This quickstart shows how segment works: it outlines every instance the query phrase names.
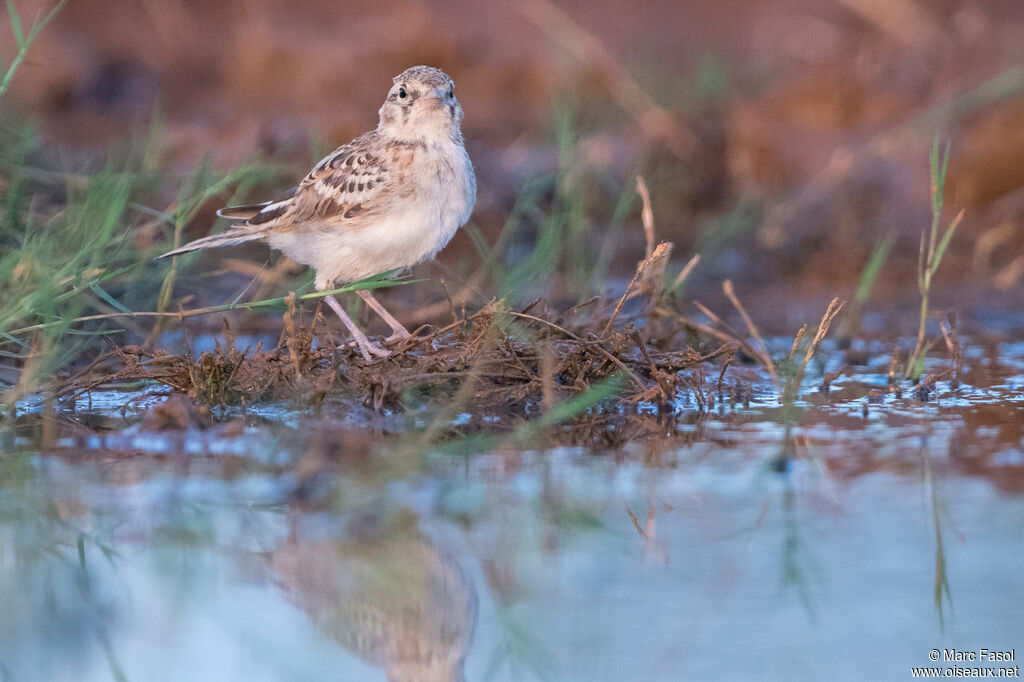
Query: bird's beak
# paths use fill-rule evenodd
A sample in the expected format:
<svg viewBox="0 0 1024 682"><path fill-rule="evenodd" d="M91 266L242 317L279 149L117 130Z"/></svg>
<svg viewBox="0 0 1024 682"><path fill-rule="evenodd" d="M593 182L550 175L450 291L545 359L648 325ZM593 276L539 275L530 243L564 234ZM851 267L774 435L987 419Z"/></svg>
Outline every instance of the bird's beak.
<svg viewBox="0 0 1024 682"><path fill-rule="evenodd" d="M429 99L435 99L439 101L444 101L445 93L442 89L434 87L424 95L424 98Z"/></svg>

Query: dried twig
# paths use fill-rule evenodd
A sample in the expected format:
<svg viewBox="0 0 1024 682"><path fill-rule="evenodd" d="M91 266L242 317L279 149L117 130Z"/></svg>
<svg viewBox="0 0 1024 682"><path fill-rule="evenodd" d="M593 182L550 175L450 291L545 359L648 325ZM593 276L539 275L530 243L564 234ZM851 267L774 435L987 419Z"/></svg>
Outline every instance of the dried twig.
<svg viewBox="0 0 1024 682"><path fill-rule="evenodd" d="M687 263L679 274L678 274L669 288L670 292L676 289L686 280L693 270L700 263L700 254L695 254Z"/></svg>
<svg viewBox="0 0 1024 682"><path fill-rule="evenodd" d="M797 351L800 343L806 333L808 327L805 323L800 329L794 339L789 356L789 362L792 363L794 359L796 351Z"/></svg>
<svg viewBox="0 0 1024 682"><path fill-rule="evenodd" d="M960 342L957 325L957 316L955 311L949 311L947 314L947 320L940 323L940 327L950 356L951 366L951 385L954 389L958 387L960 379L962 360L962 348Z"/></svg>
<svg viewBox="0 0 1024 682"><path fill-rule="evenodd" d="M819 324L816 334L809 345L799 368L795 374L788 379L783 395L783 402L788 403L795 399L804 376L806 368L827 333L832 322L845 306L845 301L841 301L837 298L833 298L829 304Z"/></svg>
<svg viewBox="0 0 1024 682"><path fill-rule="evenodd" d="M635 273L622 296L617 303L612 314L604 326L601 335L603 337L607 336L626 301L630 298L634 287L638 281L645 279L645 273L653 266L660 265L663 272L665 262L672 249L672 244L668 242L663 242L654 249L652 255L639 263Z"/></svg>
<svg viewBox="0 0 1024 682"><path fill-rule="evenodd" d="M562 327L547 320L534 316L509 310L508 314L512 316L535 321L551 327L566 335L580 344L597 349L601 354L622 370L630 377L640 390L645 390L645 386L641 380L618 358L607 350L598 341L588 342Z"/></svg>
<svg viewBox="0 0 1024 682"><path fill-rule="evenodd" d="M636 189L642 200L641 219L645 235L645 258L650 259L654 252L656 238L655 235L653 219L653 211L651 206L650 195L645 181L641 175L637 175L636 180Z"/></svg>
<svg viewBox="0 0 1024 682"><path fill-rule="evenodd" d="M723 291L733 305L740 314L756 343L754 347L756 354L765 366L777 388L780 384L774 365L769 352L755 324L735 294L731 280L726 279L723 283Z"/></svg>

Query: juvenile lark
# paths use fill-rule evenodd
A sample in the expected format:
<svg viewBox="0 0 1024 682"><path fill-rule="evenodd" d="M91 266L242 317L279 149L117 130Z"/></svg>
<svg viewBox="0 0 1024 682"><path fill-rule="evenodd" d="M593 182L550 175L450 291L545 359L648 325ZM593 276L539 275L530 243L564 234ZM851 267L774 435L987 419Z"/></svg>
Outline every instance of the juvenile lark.
<svg viewBox="0 0 1024 682"><path fill-rule="evenodd" d="M414 66L393 79L393 85L379 111L379 125L328 155L295 187L278 200L219 210L219 216L237 221L229 230L188 243L161 256L168 257L196 250L259 240L316 270L315 287L321 291L387 271L409 267L435 256L470 217L476 198L476 179L464 145L460 127L463 117L451 77L434 67ZM333 296L326 296L327 304L335 311L354 338L366 360L390 353L369 341ZM394 331L388 342L409 337L409 332L367 290L356 292Z"/></svg>

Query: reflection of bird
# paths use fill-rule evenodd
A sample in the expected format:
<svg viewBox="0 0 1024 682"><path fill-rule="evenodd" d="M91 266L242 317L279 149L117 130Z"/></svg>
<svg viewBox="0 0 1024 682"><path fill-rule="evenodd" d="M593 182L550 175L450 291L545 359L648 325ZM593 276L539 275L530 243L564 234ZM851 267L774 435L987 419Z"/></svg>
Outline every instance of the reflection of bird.
<svg viewBox="0 0 1024 682"><path fill-rule="evenodd" d="M304 542L291 539L270 554L271 568L289 597L308 614L315 625L360 658L383 669L389 682L450 682L464 680L463 667L476 622L477 598L474 588L453 557L436 546L418 530L415 518L409 513L399 513L384 521L373 517L361 522L345 539Z"/></svg>
<svg viewBox="0 0 1024 682"><path fill-rule="evenodd" d="M336 284L357 281L379 273L409 267L436 255L470 216L476 197L476 179L463 143L460 127L463 115L451 78L438 69L418 65L393 78L394 83L379 111L379 126L329 154L294 188L277 201L222 209L218 215L237 221L228 231L191 242L167 253L162 257L256 240L263 241L301 263L316 268L315 288L325 290ZM366 361L389 352L371 343L333 296L326 296L327 304L336 312L355 339ZM357 292L393 329L391 340L409 337L409 332L366 290Z"/></svg>

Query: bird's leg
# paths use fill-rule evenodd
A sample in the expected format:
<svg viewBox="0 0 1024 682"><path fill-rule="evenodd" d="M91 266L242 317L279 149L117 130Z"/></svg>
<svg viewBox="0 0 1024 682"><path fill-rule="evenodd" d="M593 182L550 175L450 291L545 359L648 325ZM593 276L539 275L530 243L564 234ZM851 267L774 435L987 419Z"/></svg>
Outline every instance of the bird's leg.
<svg viewBox="0 0 1024 682"><path fill-rule="evenodd" d="M392 329L393 334L384 341L387 343L407 339L411 337L410 332L379 303L369 290L361 290L355 291Z"/></svg>
<svg viewBox="0 0 1024 682"><path fill-rule="evenodd" d="M328 304L340 318L354 338L365 360L369 361L373 360L371 356L384 357L390 355L390 352L373 344L363 332L358 327L355 323L347 314L334 296L329 295L325 297Z"/></svg>

